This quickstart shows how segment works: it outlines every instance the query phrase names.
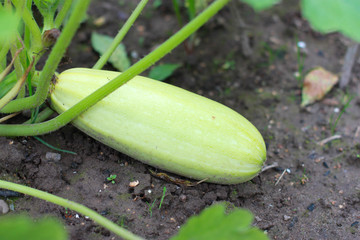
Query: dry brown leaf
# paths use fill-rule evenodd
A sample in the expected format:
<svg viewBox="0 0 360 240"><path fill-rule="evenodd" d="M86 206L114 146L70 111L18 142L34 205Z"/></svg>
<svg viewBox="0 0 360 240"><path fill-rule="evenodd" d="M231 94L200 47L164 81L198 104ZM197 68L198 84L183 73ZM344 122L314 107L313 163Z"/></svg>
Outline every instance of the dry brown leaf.
<svg viewBox="0 0 360 240"><path fill-rule="evenodd" d="M338 81L339 80L338 76L326 70L321 67L318 67L309 72L305 77L305 78L302 91L302 100L301 107L311 104L318 100L322 99L332 88Z"/></svg>

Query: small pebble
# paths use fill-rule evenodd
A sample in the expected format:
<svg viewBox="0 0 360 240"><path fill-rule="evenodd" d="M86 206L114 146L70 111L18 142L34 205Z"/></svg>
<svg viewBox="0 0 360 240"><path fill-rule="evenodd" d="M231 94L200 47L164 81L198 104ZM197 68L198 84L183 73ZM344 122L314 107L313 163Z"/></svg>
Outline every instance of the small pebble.
<svg viewBox="0 0 360 240"><path fill-rule="evenodd" d="M311 213L315 208L315 204L313 203L311 204L306 208L310 211Z"/></svg>
<svg viewBox="0 0 360 240"><path fill-rule="evenodd" d="M327 176L330 174L330 170L329 170L322 175Z"/></svg>
<svg viewBox="0 0 360 240"><path fill-rule="evenodd" d="M61 160L61 154L52 152L47 152L45 156L46 160L51 161L57 162Z"/></svg>
<svg viewBox="0 0 360 240"><path fill-rule="evenodd" d="M352 227L358 227L359 225L359 221L356 221L352 223L351 226Z"/></svg>
<svg viewBox="0 0 360 240"><path fill-rule="evenodd" d="M5 214L9 212L9 207L7 203L3 200L0 200L0 212L1 214Z"/></svg>
<svg viewBox="0 0 360 240"><path fill-rule="evenodd" d="M262 221L262 218L261 218L257 216L255 216L255 220L258 222Z"/></svg>
<svg viewBox="0 0 360 240"><path fill-rule="evenodd" d="M182 193L179 197L179 200L182 202L186 202L187 198L187 196L183 194Z"/></svg>
<svg viewBox="0 0 360 240"><path fill-rule="evenodd" d="M308 158L312 160L317 159L315 158L319 155L315 152L313 152L309 154L308 157Z"/></svg>
<svg viewBox="0 0 360 240"><path fill-rule="evenodd" d="M131 57L134 59L138 59L139 57L138 53L135 51L131 51Z"/></svg>
<svg viewBox="0 0 360 240"><path fill-rule="evenodd" d="M328 164L325 162L323 162L323 166L326 168L329 168Z"/></svg>
<svg viewBox="0 0 360 240"><path fill-rule="evenodd" d="M287 215L284 215L283 217L285 221L287 221L291 219L291 217Z"/></svg>
<svg viewBox="0 0 360 240"><path fill-rule="evenodd" d="M288 225L288 229L291 230L294 226L297 221L298 223L298 217L296 216L290 221L292 222Z"/></svg>

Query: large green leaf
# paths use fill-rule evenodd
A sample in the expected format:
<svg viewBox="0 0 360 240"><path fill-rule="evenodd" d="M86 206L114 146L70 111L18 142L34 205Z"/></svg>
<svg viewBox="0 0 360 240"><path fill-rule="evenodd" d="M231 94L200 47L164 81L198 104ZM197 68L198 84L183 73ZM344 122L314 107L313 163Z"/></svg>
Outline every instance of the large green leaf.
<svg viewBox="0 0 360 240"><path fill-rule="evenodd" d="M9 240L18 240L22 239L31 240L67 240L67 234L63 226L60 222L53 218L46 217L41 219L34 222L28 217L24 215L13 215L11 216L6 216L0 217L0 239Z"/></svg>
<svg viewBox="0 0 360 240"><path fill-rule="evenodd" d="M268 240L267 236L260 230L251 226L253 220L253 216L249 211L242 209L237 209L228 214L225 213L225 206L221 204L205 209L199 216L191 217L186 224L182 226L178 234L170 240L217 240L221 239L232 240Z"/></svg>
<svg viewBox="0 0 360 240"><path fill-rule="evenodd" d="M360 0L302 0L301 4L303 16L308 19L310 23L314 29L323 33L328 33L338 31L347 36L359 42L360 42Z"/></svg>
<svg viewBox="0 0 360 240"><path fill-rule="evenodd" d="M280 1L281 0L240 0L248 4L256 10L254 11L260 11L268 8L272 6L276 3Z"/></svg>
<svg viewBox="0 0 360 240"><path fill-rule="evenodd" d="M111 56L108 61L116 68L120 71L123 71L130 67L130 60L128 59L125 47L123 44L119 44ZM91 38L91 43L94 49L101 55L105 53L105 52L111 44L114 38L104 35L93 32Z"/></svg>

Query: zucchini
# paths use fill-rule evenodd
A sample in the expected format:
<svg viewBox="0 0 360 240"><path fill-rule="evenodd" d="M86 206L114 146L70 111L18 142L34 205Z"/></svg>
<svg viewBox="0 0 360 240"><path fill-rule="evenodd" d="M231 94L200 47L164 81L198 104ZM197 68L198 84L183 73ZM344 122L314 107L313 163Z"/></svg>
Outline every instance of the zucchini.
<svg viewBox="0 0 360 240"><path fill-rule="evenodd" d="M79 116L72 123L79 129L99 141L119 151L154 167L194 179L223 184L236 184L250 180L259 173L266 159L266 150L263 138L256 128L247 120L238 113L223 105L201 96L171 85L144 77L138 76L125 84ZM51 94L51 105L60 114L94 91L118 75L118 72L99 70L76 68L65 71L59 75Z"/></svg>

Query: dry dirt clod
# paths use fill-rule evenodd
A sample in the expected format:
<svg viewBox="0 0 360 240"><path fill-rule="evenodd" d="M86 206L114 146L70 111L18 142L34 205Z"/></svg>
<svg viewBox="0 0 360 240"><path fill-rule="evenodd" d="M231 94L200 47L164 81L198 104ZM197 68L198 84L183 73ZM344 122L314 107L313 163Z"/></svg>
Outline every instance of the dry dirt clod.
<svg viewBox="0 0 360 240"><path fill-rule="evenodd" d="M59 162L61 159L61 154L52 152L47 152L45 156L46 160L55 162Z"/></svg>

